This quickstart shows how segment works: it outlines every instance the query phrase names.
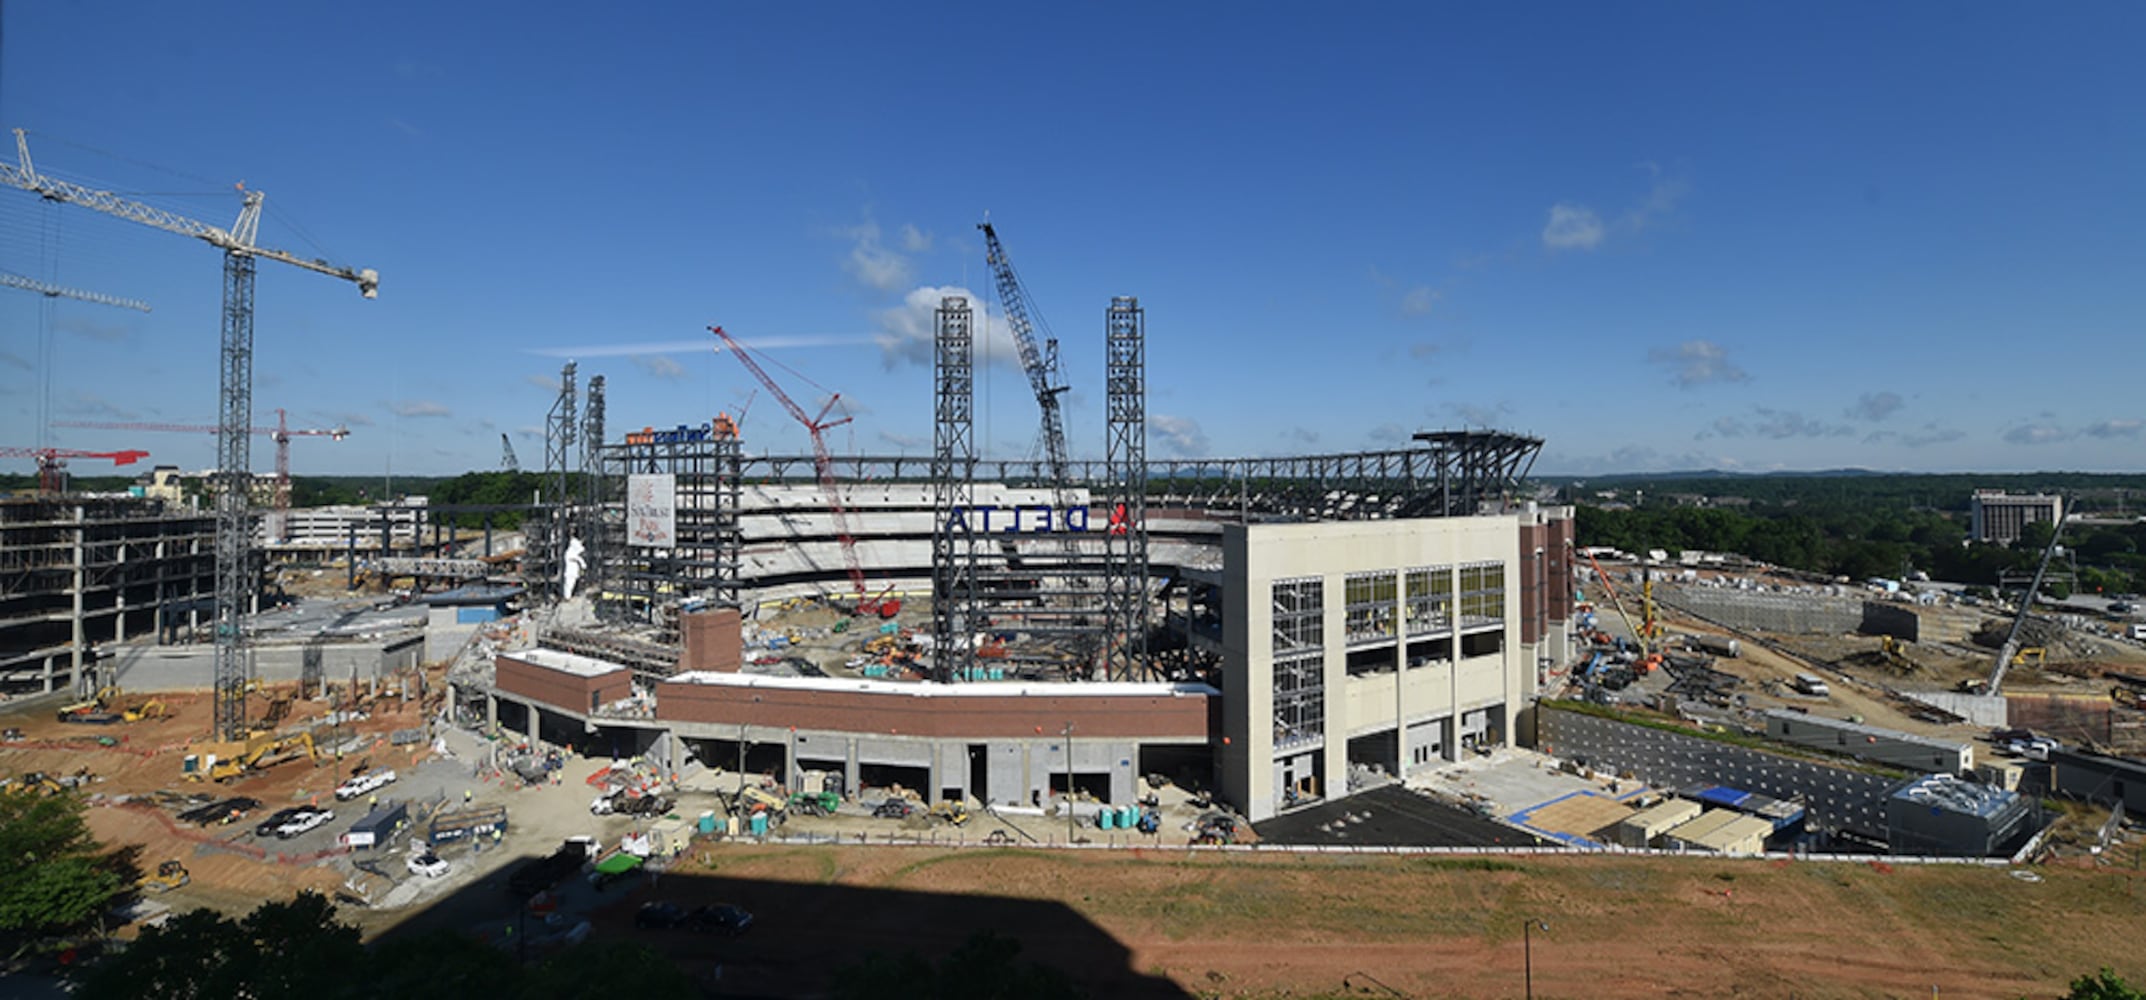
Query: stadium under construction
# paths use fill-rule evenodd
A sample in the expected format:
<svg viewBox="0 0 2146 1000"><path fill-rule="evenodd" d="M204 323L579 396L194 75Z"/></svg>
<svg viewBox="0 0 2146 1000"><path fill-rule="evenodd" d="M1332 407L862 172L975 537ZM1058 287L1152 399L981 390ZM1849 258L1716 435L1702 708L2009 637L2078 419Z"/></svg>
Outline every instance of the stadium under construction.
<svg viewBox="0 0 2146 1000"><path fill-rule="evenodd" d="M1407 449L1283 458L1153 459L1146 454L1144 312L1133 298L1113 299L1105 317L1107 445L1101 461L1064 455L1053 342L1035 383L1048 443L1040 460L983 459L973 448L973 310L964 298L946 298L935 313L934 449L930 457L749 456L729 417L606 437L600 375L580 394L570 364L548 423L545 473L554 493L526 530L524 625L451 673L461 712L537 738L679 761L735 762L795 786L808 771L848 789L897 784L932 796L1025 806L1074 790L1109 803L1130 803L1146 774L1209 789L1254 821L1340 797L1370 776L1399 777L1511 739L1546 667L1569 658L1571 511L1522 501L1515 494L1542 441L1488 430L1424 432ZM821 428L758 369L745 345L714 332L810 430Z"/></svg>

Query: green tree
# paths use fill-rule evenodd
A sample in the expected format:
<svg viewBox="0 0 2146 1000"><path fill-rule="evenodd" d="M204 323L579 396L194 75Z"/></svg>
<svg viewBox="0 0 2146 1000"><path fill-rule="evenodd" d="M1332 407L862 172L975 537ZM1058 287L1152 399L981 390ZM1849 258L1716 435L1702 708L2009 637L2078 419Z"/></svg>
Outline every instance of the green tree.
<svg viewBox="0 0 2146 1000"><path fill-rule="evenodd" d="M267 902L237 921L198 908L144 933L130 948L95 968L77 995L89 1000L151 996L181 1000L245 997L260 1000L314 1000L347 995L366 979L366 955L356 928L336 920L334 905L319 893L303 892L287 902Z"/></svg>
<svg viewBox="0 0 2146 1000"><path fill-rule="evenodd" d="M26 792L0 795L0 932L25 936L76 929L93 922L127 883L122 873L125 859L99 855L98 846L87 828L82 801L73 794L47 795Z"/></svg>
<svg viewBox="0 0 2146 1000"><path fill-rule="evenodd" d="M2062 1000L2146 1000L2146 993L2132 986L2105 966L2097 974L2083 975L2072 981L2070 991Z"/></svg>

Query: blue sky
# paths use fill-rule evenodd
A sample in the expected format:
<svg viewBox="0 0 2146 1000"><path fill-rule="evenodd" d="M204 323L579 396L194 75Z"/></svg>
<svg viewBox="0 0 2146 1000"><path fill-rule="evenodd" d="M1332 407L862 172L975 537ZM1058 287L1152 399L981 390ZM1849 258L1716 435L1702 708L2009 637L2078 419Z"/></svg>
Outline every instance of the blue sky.
<svg viewBox="0 0 2146 1000"><path fill-rule="evenodd" d="M261 264L257 308L256 421L350 425L350 439L294 444L300 474L443 474L497 466L501 432L532 467L560 363L607 376L611 429L696 423L755 394L739 363L704 346L713 322L755 345L801 405L838 390L857 419L828 436L836 451L927 453L930 439L929 306L950 289L972 289L998 341L981 383L978 437L994 455L1034 452L1036 409L1006 344L975 224L988 211L1064 352L1072 451L1100 456L1103 313L1112 295L1137 295L1148 312L1151 456L1292 454L1397 446L1418 429L1486 425L1543 435L1546 474L1686 469L2139 470L2146 465L2146 403L2137 389L2146 289L2145 9L2133 4L2000 4L688 5L612 8L556 4L15 3L0 16L0 126L28 128L38 168L224 225L237 213L237 181L268 193L262 243L381 271L380 299L287 265ZM0 444L38 444L41 400L55 419L214 423L220 258L208 245L0 189L0 270L152 302L148 315L0 290ZM51 428L49 442L75 448L147 447L159 463L212 465L212 435ZM803 431L760 392L744 421L751 450L805 451Z"/></svg>

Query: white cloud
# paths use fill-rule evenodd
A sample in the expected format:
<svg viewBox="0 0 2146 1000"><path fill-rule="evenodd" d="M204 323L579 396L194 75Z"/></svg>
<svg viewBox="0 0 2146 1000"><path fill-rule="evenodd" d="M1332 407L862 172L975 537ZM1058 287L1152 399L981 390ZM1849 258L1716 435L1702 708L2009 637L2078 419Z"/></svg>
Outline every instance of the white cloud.
<svg viewBox="0 0 2146 1000"><path fill-rule="evenodd" d="M60 407L60 412L71 415L107 416L117 420L137 420L140 415L100 396L77 389L70 392L69 397Z"/></svg>
<svg viewBox="0 0 2146 1000"><path fill-rule="evenodd" d="M665 355L630 355L629 360L655 379L674 380L685 378L686 370L680 363Z"/></svg>
<svg viewBox="0 0 2146 1000"><path fill-rule="evenodd" d="M514 433L526 439L544 439L546 432L544 427L536 425L521 425L516 428Z"/></svg>
<svg viewBox="0 0 2146 1000"><path fill-rule="evenodd" d="M1918 448L1960 440L1966 436L1964 431L1954 428L1944 428L1932 421L1911 432L1873 431L1862 440L1866 443L1873 444L1896 442L1905 447Z"/></svg>
<svg viewBox="0 0 2146 1000"><path fill-rule="evenodd" d="M1490 406L1467 403L1445 403L1444 410L1458 417L1468 425L1476 427L1493 427L1514 411L1509 403L1503 401Z"/></svg>
<svg viewBox="0 0 2146 1000"><path fill-rule="evenodd" d="M1019 356L1010 329L1000 316L986 305L986 300L965 288L954 286L921 286L907 293L900 305L881 310L875 317L881 331L872 338L882 349L884 366L891 369L905 362L928 367L933 363L933 346L936 333L936 313L943 299L954 297L967 298L972 313L971 328L975 341L974 365L998 363L1019 368Z"/></svg>
<svg viewBox="0 0 2146 1000"><path fill-rule="evenodd" d="M1676 385L1685 388L1716 382L1739 382L1748 380L1750 376L1727 358L1725 350L1708 340L1689 340L1673 348L1654 348L1649 351L1648 359L1651 363L1662 364L1673 369L1672 382Z"/></svg>
<svg viewBox="0 0 2146 1000"><path fill-rule="evenodd" d="M912 224L904 224L900 231L902 250L912 254L924 253L931 249L934 239L932 235L922 231Z"/></svg>
<svg viewBox="0 0 2146 1000"><path fill-rule="evenodd" d="M1896 393L1888 391L1862 394L1856 403L1845 411L1845 415L1851 418L1874 422L1882 420L1898 410L1904 405L1904 400Z"/></svg>
<svg viewBox="0 0 2146 1000"><path fill-rule="evenodd" d="M1756 419L1749 422L1734 416L1720 416L1694 437L1699 440L1715 437L1735 438L1750 435L1777 440L1801 437L1813 438L1846 436L1854 432L1851 427L1829 424L1797 411L1755 407Z"/></svg>
<svg viewBox="0 0 2146 1000"><path fill-rule="evenodd" d="M374 422L368 415L360 412L313 411L318 415L331 421L336 425L346 427L373 426Z"/></svg>
<svg viewBox="0 0 2146 1000"><path fill-rule="evenodd" d="M527 383L549 393L556 394L561 389L561 379L555 375L526 374L524 378Z"/></svg>
<svg viewBox="0 0 2146 1000"><path fill-rule="evenodd" d="M1551 207L1547 223L1542 231L1541 238L1546 247L1555 250L1576 249L1589 250L1599 245L1606 235L1603 223L1594 211L1583 206L1560 202Z"/></svg>
<svg viewBox="0 0 2146 1000"><path fill-rule="evenodd" d="M1197 422L1191 419L1159 414L1149 416L1149 428L1158 436L1165 450L1175 455L1183 457L1203 457L1208 449L1208 441L1204 432Z"/></svg>
<svg viewBox="0 0 2146 1000"><path fill-rule="evenodd" d="M902 434L881 429L878 433L878 438L883 442L907 450L929 448L932 444L931 439L923 436Z"/></svg>
<svg viewBox="0 0 2146 1000"><path fill-rule="evenodd" d="M1318 432L1299 426L1294 426L1282 432L1282 438L1293 445L1310 446L1316 445L1321 440Z"/></svg>
<svg viewBox="0 0 2146 1000"><path fill-rule="evenodd" d="M1443 348L1435 342L1419 342L1409 345L1408 352L1410 357L1419 360L1429 360L1439 354Z"/></svg>
<svg viewBox="0 0 2146 1000"><path fill-rule="evenodd" d="M1397 423L1387 422L1376 426L1369 431L1367 436L1376 444L1393 445L1406 444L1412 440L1413 432L1409 427Z"/></svg>
<svg viewBox="0 0 2146 1000"><path fill-rule="evenodd" d="M2006 442L2017 445L2037 445L2061 442L2072 438L2072 433L2054 425L2048 424L2028 424L2015 427L2007 431L2002 437Z"/></svg>
<svg viewBox="0 0 2146 1000"><path fill-rule="evenodd" d="M102 323L77 315L63 315L53 321L53 329L72 334L88 339L108 343L125 340L129 329L122 323Z"/></svg>
<svg viewBox="0 0 2146 1000"><path fill-rule="evenodd" d="M1657 164L1641 164L1653 176L1653 183L1648 193L1637 206L1627 211L1621 221L1624 227L1634 232L1642 231L1660 218L1673 212L1677 204L1689 192L1689 183L1683 177L1667 176Z"/></svg>
<svg viewBox="0 0 2146 1000"><path fill-rule="evenodd" d="M1402 296L1399 307L1402 315L1409 317L1418 317L1428 315L1443 297L1443 293L1435 290L1426 285L1419 285L1410 289Z"/></svg>
<svg viewBox="0 0 2146 1000"><path fill-rule="evenodd" d="M35 367L27 360L10 352L0 351L0 362L24 370L31 370Z"/></svg>
<svg viewBox="0 0 2146 1000"><path fill-rule="evenodd" d="M851 248L844 266L861 284L878 291L891 292L910 283L913 277L913 268L907 256L883 245L881 231L876 222L868 221L843 231L843 235L851 241ZM913 228L906 226L903 235L905 244Z"/></svg>
<svg viewBox="0 0 2146 1000"><path fill-rule="evenodd" d="M2082 433L2095 438L2106 439L2122 437L2129 438L2137 438L2146 426L2146 421L2135 419L2117 419L2098 422L2085 428Z"/></svg>
<svg viewBox="0 0 2146 1000"><path fill-rule="evenodd" d="M389 408L398 417L423 418L444 418L452 415L452 411L444 405L430 400L407 400L392 403Z"/></svg>

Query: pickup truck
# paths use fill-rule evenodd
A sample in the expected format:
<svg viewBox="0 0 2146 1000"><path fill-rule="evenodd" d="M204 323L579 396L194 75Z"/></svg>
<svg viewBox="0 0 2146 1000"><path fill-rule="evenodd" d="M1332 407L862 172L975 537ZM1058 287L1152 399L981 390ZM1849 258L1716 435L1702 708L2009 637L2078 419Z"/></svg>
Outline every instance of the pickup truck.
<svg viewBox="0 0 2146 1000"><path fill-rule="evenodd" d="M397 773L388 769L367 770L347 780L337 787L334 793L337 799L346 801L368 794L397 780Z"/></svg>

